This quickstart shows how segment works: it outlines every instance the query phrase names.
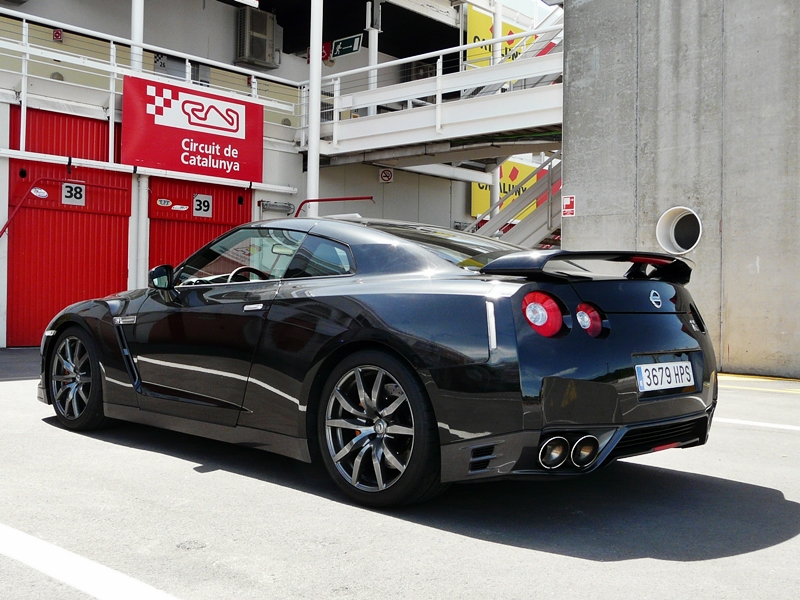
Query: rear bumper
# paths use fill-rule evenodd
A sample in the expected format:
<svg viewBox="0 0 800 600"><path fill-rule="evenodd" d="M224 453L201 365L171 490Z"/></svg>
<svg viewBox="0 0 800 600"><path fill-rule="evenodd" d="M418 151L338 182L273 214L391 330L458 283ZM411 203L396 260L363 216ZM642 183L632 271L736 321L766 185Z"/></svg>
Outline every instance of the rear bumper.
<svg viewBox="0 0 800 600"><path fill-rule="evenodd" d="M546 479L583 475L608 465L617 459L645 454L672 448L685 448L703 445L707 441L716 405L715 401L708 409L679 417L626 425L553 427L538 431L522 431L444 446L441 450L442 482L482 480L491 478ZM571 443L584 435L594 435L600 442L599 455L589 467L578 468L568 462L561 467L550 470L543 468L538 462L539 450L542 443L554 436L564 436Z"/></svg>

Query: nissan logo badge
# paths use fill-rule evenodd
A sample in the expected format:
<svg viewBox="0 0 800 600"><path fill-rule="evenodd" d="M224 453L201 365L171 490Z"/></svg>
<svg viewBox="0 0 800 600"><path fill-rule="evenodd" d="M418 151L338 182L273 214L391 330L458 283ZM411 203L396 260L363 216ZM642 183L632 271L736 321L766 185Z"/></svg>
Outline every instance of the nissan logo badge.
<svg viewBox="0 0 800 600"><path fill-rule="evenodd" d="M654 307L658 309L661 308L662 304L661 298L659 294L656 290L652 290L650 294L649 298Z"/></svg>

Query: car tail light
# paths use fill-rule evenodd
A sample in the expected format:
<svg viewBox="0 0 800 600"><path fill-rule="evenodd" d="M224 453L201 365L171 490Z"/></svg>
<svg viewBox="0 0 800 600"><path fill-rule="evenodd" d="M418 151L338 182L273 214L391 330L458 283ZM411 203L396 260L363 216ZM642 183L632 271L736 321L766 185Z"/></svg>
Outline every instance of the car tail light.
<svg viewBox="0 0 800 600"><path fill-rule="evenodd" d="M586 331L591 337L598 337L601 333L603 328L602 321L602 317L597 309L591 305L586 303L582 303L577 306L576 319L580 327Z"/></svg>
<svg viewBox="0 0 800 600"><path fill-rule="evenodd" d="M529 293L523 298L522 307L525 318L531 327L538 333L546 337L552 337L560 332L564 324L562 312L557 302L551 295L539 291Z"/></svg>

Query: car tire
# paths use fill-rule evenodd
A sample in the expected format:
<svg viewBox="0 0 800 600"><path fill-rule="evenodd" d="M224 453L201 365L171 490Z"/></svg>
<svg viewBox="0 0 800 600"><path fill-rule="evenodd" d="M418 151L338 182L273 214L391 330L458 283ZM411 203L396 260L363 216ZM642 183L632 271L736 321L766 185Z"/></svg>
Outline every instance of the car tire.
<svg viewBox="0 0 800 600"><path fill-rule="evenodd" d="M427 394L416 376L404 363L387 353L376 351L360 351L345 358L328 377L320 400L318 416L318 433L319 447L326 469L334 481L352 500L370 507L400 506L426 500L438 494L444 487L440 482L440 453L435 419Z"/></svg>
<svg viewBox="0 0 800 600"><path fill-rule="evenodd" d="M103 410L103 402L101 372L96 350L90 336L80 327L70 327L62 332L56 339L46 367L45 377L48 396L54 407L56 415L63 426L71 430L82 431L97 429L108 425L111 421L105 417Z"/></svg>

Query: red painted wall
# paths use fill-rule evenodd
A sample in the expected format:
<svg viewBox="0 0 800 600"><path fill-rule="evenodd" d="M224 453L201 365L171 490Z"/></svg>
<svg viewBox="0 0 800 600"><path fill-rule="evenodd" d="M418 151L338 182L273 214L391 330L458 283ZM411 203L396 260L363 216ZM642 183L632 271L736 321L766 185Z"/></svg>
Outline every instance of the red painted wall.
<svg viewBox="0 0 800 600"><path fill-rule="evenodd" d="M51 318L65 306L81 300L104 296L127 288L127 253L131 190L131 176L127 174L73 167L69 174L65 165L42 164L28 161L10 160L9 215L25 199L22 207L11 222L7 232L9 244L7 342L9 346L34 346L39 344L44 330ZM62 204L62 184L66 181L80 181L86 186L85 207ZM40 198L28 192L32 185L46 191L48 198Z"/></svg>
<svg viewBox="0 0 800 600"><path fill-rule="evenodd" d="M107 121L34 109L27 109L27 122L26 151L35 152L89 160L108 161L108 149L109 125ZM10 148L19 150L21 114L20 106L11 106ZM115 162L119 162L121 143L121 124L117 123L115 127Z"/></svg>
<svg viewBox="0 0 800 600"><path fill-rule="evenodd" d="M150 267L165 264L177 265L202 246L236 226L250 221L252 217L252 192L244 189L151 177L149 209L150 225ZM212 195L212 217L193 216L194 194ZM168 201L170 206L160 206L158 200ZM188 209L178 211L174 208L184 206Z"/></svg>

